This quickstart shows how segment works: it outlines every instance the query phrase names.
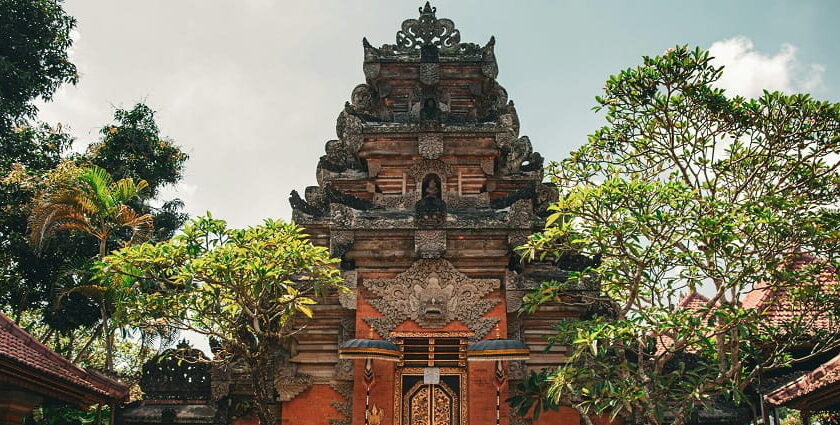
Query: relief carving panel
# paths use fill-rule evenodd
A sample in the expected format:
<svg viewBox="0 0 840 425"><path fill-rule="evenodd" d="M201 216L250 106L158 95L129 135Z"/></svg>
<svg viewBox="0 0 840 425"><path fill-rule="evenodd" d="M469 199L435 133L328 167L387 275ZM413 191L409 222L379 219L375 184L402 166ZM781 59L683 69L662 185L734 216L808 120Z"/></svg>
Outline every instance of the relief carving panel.
<svg viewBox="0 0 840 425"><path fill-rule="evenodd" d="M491 330L499 319L481 317L501 300L482 298L501 286L498 279L472 279L457 270L449 261L442 259L419 259L407 270L392 279L372 279L364 282L365 287L380 298L369 300L370 304L385 317L365 319L382 337L388 339L390 331L406 320L413 320L424 328L440 328L455 320L459 320L468 326L475 334L474 339L479 340Z"/></svg>

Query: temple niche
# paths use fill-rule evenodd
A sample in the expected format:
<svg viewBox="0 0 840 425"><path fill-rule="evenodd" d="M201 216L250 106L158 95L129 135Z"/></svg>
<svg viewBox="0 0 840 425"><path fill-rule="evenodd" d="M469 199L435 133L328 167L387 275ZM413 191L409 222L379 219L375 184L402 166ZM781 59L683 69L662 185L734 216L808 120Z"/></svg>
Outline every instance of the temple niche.
<svg viewBox="0 0 840 425"><path fill-rule="evenodd" d="M336 122L336 139L327 141L315 172L318 185L290 195L294 221L305 227L312 240L340 258L346 284L353 291L327 299L315 307L314 319L296 338L293 349L283 363L277 386L283 424L468 425L532 423L513 414L505 403L516 383L531 371L562 364L565 347L548 347L546 338L557 320L585 314L570 303L549 305L532 315L519 315L523 295L544 280L565 278L566 268L575 268L591 260L577 257L565 267L563 263L520 265L512 250L544 225L545 207L558 198L556 189L543 183L542 156L534 151L529 137L520 135L519 118L506 90L496 80L498 72L493 37L484 46L463 42L452 20L437 17L436 9L425 3L418 18L403 21L394 43L375 47L366 39L362 40L364 82L353 88ZM480 342L502 340L526 342L531 351L527 361L468 362L468 348ZM338 347L350 339L364 338L372 353L382 347L397 347L392 360L339 360ZM537 424L578 423L579 417L571 409L542 414Z"/></svg>

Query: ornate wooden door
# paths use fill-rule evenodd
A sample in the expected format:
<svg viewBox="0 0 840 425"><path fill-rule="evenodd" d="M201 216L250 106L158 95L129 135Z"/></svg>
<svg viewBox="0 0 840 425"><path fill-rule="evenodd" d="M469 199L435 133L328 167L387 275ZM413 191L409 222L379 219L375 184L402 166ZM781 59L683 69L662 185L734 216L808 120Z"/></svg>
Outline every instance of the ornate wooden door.
<svg viewBox="0 0 840 425"><path fill-rule="evenodd" d="M422 377L412 376L403 376L403 421L403 425L461 425L460 416L461 401L459 396L460 376L442 376L439 384L433 385L424 384Z"/></svg>

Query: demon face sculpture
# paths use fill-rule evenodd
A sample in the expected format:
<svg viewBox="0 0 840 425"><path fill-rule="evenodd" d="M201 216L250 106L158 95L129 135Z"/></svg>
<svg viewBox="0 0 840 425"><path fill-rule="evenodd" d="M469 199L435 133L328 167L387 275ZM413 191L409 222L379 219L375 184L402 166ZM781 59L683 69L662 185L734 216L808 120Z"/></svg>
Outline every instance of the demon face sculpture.
<svg viewBox="0 0 840 425"><path fill-rule="evenodd" d="M385 317L381 318L366 318L383 337L388 338L388 332L406 320L412 320L424 328L440 328L455 320L459 320L478 334L490 329L497 320L481 318L492 306L498 303L499 299L483 299L500 285L498 279L472 279L460 272L449 262L443 259L419 259L409 269L392 279L373 279L365 281L364 285L374 294L380 298L368 299L369 303Z"/></svg>

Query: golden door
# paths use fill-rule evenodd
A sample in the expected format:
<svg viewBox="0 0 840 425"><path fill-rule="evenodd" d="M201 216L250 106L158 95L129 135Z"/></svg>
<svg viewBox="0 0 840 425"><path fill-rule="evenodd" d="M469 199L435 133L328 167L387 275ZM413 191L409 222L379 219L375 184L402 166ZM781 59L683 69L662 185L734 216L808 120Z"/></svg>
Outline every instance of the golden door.
<svg viewBox="0 0 840 425"><path fill-rule="evenodd" d="M458 394L442 381L436 385L427 385L422 382L417 382L405 393L403 406L404 410L403 425L459 425L459 417L458 413L459 407Z"/></svg>

